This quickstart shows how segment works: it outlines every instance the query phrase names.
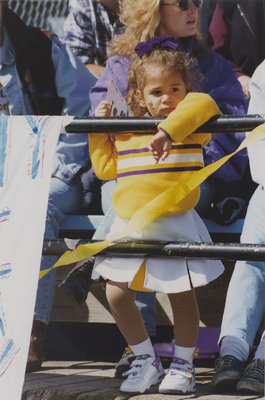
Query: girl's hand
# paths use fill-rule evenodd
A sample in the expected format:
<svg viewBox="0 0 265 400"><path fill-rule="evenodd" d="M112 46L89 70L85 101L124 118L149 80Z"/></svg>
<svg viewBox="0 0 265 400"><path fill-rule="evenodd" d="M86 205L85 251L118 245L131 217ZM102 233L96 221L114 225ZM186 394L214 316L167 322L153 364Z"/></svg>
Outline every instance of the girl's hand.
<svg viewBox="0 0 265 400"><path fill-rule="evenodd" d="M111 112L112 103L107 101L101 101L98 105L95 110L95 117L109 117Z"/></svg>
<svg viewBox="0 0 265 400"><path fill-rule="evenodd" d="M160 159L163 161L167 158L170 152L172 145L172 140L168 137L162 131L158 131L154 136L149 143L148 146L149 151L150 151L154 158L156 163L158 163Z"/></svg>

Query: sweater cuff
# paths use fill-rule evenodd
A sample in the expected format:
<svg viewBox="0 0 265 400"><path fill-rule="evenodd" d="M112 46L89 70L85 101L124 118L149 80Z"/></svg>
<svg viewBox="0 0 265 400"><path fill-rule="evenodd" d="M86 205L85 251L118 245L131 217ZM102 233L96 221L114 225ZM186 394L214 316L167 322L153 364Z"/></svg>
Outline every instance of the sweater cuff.
<svg viewBox="0 0 265 400"><path fill-rule="evenodd" d="M167 132L162 128L158 129L169 139L173 142L173 140Z"/></svg>

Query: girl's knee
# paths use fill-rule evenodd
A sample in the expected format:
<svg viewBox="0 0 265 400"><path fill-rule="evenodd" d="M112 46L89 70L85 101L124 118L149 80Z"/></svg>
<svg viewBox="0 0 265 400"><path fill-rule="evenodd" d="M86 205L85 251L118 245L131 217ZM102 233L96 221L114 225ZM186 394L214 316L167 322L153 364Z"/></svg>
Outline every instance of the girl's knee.
<svg viewBox="0 0 265 400"><path fill-rule="evenodd" d="M108 281L106 287L106 295L108 300L110 304L114 304L118 302L123 302L123 301L127 302L136 300L135 299L136 293L130 289L129 290L128 283L126 282L117 282L109 280Z"/></svg>
<svg viewBox="0 0 265 400"><path fill-rule="evenodd" d="M169 299L171 303L182 305L183 304L196 302L196 299L195 292L193 289L191 290L178 293L174 293L168 294Z"/></svg>

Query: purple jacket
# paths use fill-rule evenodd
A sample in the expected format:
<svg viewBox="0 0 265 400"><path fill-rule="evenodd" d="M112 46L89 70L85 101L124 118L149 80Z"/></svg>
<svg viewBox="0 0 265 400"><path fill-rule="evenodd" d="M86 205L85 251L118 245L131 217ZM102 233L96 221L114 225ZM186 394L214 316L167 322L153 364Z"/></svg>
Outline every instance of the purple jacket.
<svg viewBox="0 0 265 400"><path fill-rule="evenodd" d="M200 91L207 93L215 100L223 114L243 114L247 113L247 104L240 85L230 64L222 57L218 54L199 45L198 52L205 54L198 59L198 66L204 78L200 81ZM128 71L128 58L115 56L107 61L106 67L96 84L90 91L91 115L94 115L94 111L99 102L105 100L109 82L113 78L122 95L126 96L128 89L127 79ZM216 134L210 142L204 149L205 163L207 165L234 151L239 145L245 137L244 133L238 132L236 133L230 133ZM248 160L247 156L247 152L243 150L227 162L212 176L224 183L239 181L243 179Z"/></svg>

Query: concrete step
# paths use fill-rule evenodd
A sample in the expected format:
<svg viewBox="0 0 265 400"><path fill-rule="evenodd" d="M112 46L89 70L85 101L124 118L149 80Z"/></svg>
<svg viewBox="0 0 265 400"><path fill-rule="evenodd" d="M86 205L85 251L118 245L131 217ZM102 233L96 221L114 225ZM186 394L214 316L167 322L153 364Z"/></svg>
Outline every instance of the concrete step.
<svg viewBox="0 0 265 400"><path fill-rule="evenodd" d="M114 378L114 372L115 364L110 362L78 361L46 361L43 365L40 371L26 374L22 398L21 400L130 400L164 400L193 399L197 398L201 400L237 400L264 399L264 396L248 395L240 395L236 393L224 394L214 394L210 384L213 373L213 368L205 366L197 366L196 372L197 393L192 395L165 395L159 394L157 386L152 387L147 393L140 395L132 395L122 394L119 390L121 380Z"/></svg>

